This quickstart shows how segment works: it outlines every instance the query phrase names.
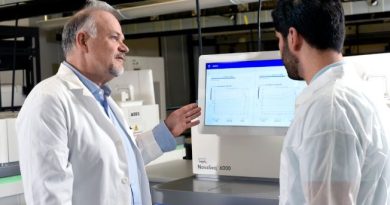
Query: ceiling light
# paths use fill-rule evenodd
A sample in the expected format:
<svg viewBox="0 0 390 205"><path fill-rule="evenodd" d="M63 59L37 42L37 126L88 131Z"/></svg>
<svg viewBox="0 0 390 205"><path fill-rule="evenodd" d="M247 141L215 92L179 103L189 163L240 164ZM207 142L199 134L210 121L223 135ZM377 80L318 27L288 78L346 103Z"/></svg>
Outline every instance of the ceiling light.
<svg viewBox="0 0 390 205"><path fill-rule="evenodd" d="M377 6L378 4L378 0L367 0L368 4L372 6Z"/></svg>

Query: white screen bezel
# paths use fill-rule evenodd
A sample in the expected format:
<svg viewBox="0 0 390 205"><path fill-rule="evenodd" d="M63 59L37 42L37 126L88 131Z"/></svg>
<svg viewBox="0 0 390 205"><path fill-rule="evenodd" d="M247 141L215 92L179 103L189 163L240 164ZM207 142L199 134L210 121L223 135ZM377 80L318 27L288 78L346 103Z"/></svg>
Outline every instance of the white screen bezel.
<svg viewBox="0 0 390 205"><path fill-rule="evenodd" d="M198 104L202 109L202 114L199 120L200 120L199 129L200 133L205 134L230 135L243 135L244 132L245 135L268 136L282 136L286 134L288 127L274 127L252 126L227 126L209 125L205 125L205 112L206 72L206 63L225 62L231 62L261 60L281 59L279 51L267 51L265 52L258 52L238 53L224 54L204 55L200 56L199 61L199 71L198 94Z"/></svg>

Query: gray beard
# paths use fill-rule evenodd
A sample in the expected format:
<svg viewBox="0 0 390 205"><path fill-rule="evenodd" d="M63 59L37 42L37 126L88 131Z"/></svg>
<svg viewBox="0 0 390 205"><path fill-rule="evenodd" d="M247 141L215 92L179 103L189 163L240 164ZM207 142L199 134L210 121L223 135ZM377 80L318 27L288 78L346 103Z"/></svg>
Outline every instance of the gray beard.
<svg viewBox="0 0 390 205"><path fill-rule="evenodd" d="M115 77L117 77L123 74L124 72L124 68L120 68L116 69L114 68L110 68L109 71L109 73Z"/></svg>

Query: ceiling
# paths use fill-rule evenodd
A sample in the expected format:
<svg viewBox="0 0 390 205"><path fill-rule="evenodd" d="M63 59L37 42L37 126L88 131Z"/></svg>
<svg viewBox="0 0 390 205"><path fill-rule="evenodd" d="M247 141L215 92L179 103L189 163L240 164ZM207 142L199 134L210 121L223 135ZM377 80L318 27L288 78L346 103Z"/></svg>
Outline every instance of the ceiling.
<svg viewBox="0 0 390 205"><path fill-rule="evenodd" d="M344 4L354 4L361 6L357 8L350 6L344 9L350 15L346 15L347 31L346 45L353 51L355 45L363 46L380 45L374 47L383 50L389 51L390 47L390 0L379 0L379 6L369 6L373 0L341 0L344 2L354 2ZM177 35L196 34L197 30L195 27L187 28L177 28L172 22L176 23L180 20L180 25L188 25L183 22L188 22L192 25L193 20L196 16L193 11L173 12L161 15L150 12L146 13L154 16L150 16L125 20L121 22L126 31L126 39L132 39L150 37L158 37L172 35ZM59 14L62 16L68 16L85 5L86 0L0 0L0 22L4 21L34 17L52 14ZM238 23L233 25L220 23L222 25L214 26L215 20L214 16L219 16L237 19L235 14L251 13L255 13L258 8L257 0L242 7L235 5L202 9L201 16L204 17L202 25L202 34L211 34L221 32L225 35L229 32L248 31L251 33L257 30L257 25L253 22L248 25ZM137 10L137 6L148 5L177 0L107 0L105 1L118 9L126 9L131 8ZM277 0L262 0L262 9L269 10L273 9ZM273 26L269 21L261 25L263 32L268 28ZM152 29L161 28L170 24L174 30L166 29L155 31ZM202 3L222 1L222 0L200 0ZM264 33L262 39L267 42L267 33ZM274 45L275 38L270 38L270 42ZM246 36L240 34L236 36L239 39ZM130 28L140 28L140 31L134 31ZM368 11L361 10L363 4ZM214 20L214 21L208 21L207 16ZM54 21L59 15L54 15ZM233 0L223 0L228 2ZM130 11L134 14L134 10ZM210 23L209 28L207 24Z"/></svg>
<svg viewBox="0 0 390 205"><path fill-rule="evenodd" d="M70 15L73 11L78 10L84 6L86 0L0 0L0 22L3 21L13 20L45 15L62 13L65 16ZM133 7L143 5L149 5L164 2L169 2L174 0L106 0L106 2L115 7L120 9L122 8ZM262 0L262 9L270 9L274 8L276 0ZM254 0L252 4L252 10L257 9L258 5L257 0ZM358 1L368 1L366 0L342 0L343 2ZM207 2L213 2L206 0L200 0L201 5ZM214 12L214 9L208 9L208 12ZM245 2L245 0L241 0L237 2ZM377 1L375 0L367 0L370 1ZM229 2L229 0L224 0L227 2ZM232 3L236 1L234 1L230 0Z"/></svg>
<svg viewBox="0 0 390 205"><path fill-rule="evenodd" d="M83 7L86 1L87 0L4 0L0 2L0 21L4 21L18 19L26 18L45 15L59 13L69 13L73 11L77 10ZM125 4L131 3L140 2L144 0L107 0L106 2L112 5L117 5L127 3Z"/></svg>
<svg viewBox="0 0 390 205"><path fill-rule="evenodd" d="M10 20L27 18L52 14L62 14L62 16L67 16L71 15L73 11L78 10L85 5L86 0L0 0L0 22ZM376 27L387 27L390 20L390 11L385 12L372 12L355 14L346 16L347 25L358 27L360 29L352 33L360 33L359 42L365 33L368 33L368 39L376 38L372 31L368 32L363 28L367 27L371 28L369 24L376 24ZM222 16L231 15L235 13L255 11L258 9L258 4L256 0L254 2L247 4L245 8L234 5L215 8L203 9L201 15L205 17L209 16L220 15ZM194 14L192 10L178 13L176 12L163 15L159 15L154 17L137 18L123 21L121 23L125 25L164 21L168 21L172 19L179 19L184 21L187 18L193 18ZM119 9L138 8L137 6L156 4L164 2L176 1L174 0L106 0L106 2ZM277 0L262 0L262 9L267 10L273 9ZM385 35L387 37L384 41L388 42L390 32L389 29L377 29L377 31L381 36ZM374 0L341 0L345 2L353 1L354 3L358 3L366 5ZM390 5L388 0L378 0L381 2L379 7L368 8L369 10L384 7L385 3ZM229 0L199 0L204 4L207 2L220 2L224 1L229 2ZM145 36L147 32L143 32L141 36ZM156 13L149 12L151 15ZM160 31L158 35L162 35ZM135 12L133 9L131 12ZM272 24L268 25L272 27Z"/></svg>

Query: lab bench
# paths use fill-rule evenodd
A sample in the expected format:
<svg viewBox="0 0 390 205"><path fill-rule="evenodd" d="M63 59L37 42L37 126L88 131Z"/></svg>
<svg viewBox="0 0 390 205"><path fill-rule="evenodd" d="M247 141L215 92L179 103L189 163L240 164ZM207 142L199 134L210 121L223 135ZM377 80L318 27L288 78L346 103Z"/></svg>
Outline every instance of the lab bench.
<svg viewBox="0 0 390 205"><path fill-rule="evenodd" d="M199 178L195 176L191 176L185 178L153 186L152 191L152 197L155 204L174 205L197 205L201 204L214 205L274 205L278 205L279 187L277 182L256 181L252 180L233 178L221 178L217 179L209 178Z"/></svg>
<svg viewBox="0 0 390 205"><path fill-rule="evenodd" d="M151 185L151 192L154 205L197 205L201 204L214 205L250 205L254 204L259 205L278 205L279 187L278 182L272 181L264 181L245 178L223 177L216 178L203 176L199 177L194 176L192 170L192 161L182 159L185 150L180 147L174 151L165 154L161 157L147 166L146 167L147 174Z"/></svg>
<svg viewBox="0 0 390 205"><path fill-rule="evenodd" d="M278 205L279 187L278 182L251 180L244 178L221 177L217 178L197 177L193 175L192 168L192 161L182 159L185 151L183 147L179 147L174 151L166 153L161 157L146 166L146 170L151 186L151 192L153 203L161 205L197 205L201 204L214 205L250 205L254 204L259 205ZM25 205L21 176L14 176L12 177L0 178L0 205Z"/></svg>
<svg viewBox="0 0 390 205"><path fill-rule="evenodd" d="M0 178L0 204L3 205L24 205L26 204L24 200L22 183L20 175L17 176L7 177Z"/></svg>

